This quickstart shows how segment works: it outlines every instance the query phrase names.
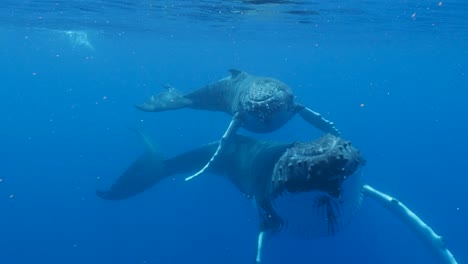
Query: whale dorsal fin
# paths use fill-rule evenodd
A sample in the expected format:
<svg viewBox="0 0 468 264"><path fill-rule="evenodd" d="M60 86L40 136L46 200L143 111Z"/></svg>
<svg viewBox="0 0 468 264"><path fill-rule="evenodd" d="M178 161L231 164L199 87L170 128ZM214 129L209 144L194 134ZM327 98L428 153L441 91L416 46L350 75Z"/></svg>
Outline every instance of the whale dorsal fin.
<svg viewBox="0 0 468 264"><path fill-rule="evenodd" d="M160 160L164 159L164 155L162 153L159 149L157 145L153 144L153 143L148 136L139 130L138 129L128 128L131 131L137 134L141 141L143 142L145 150L145 153L153 157L158 160Z"/></svg>
<svg viewBox="0 0 468 264"><path fill-rule="evenodd" d="M164 165L164 157L157 148L144 133L136 129L128 128L137 134L143 142L145 147L145 152L140 155L117 179L107 191L97 190L96 193L100 198L107 200L119 200L128 198L136 195L146 190L168 176L170 175L165 172Z"/></svg>
<svg viewBox="0 0 468 264"><path fill-rule="evenodd" d="M231 74L231 78L235 78L242 74L243 72L242 70L234 69L230 69L229 71Z"/></svg>

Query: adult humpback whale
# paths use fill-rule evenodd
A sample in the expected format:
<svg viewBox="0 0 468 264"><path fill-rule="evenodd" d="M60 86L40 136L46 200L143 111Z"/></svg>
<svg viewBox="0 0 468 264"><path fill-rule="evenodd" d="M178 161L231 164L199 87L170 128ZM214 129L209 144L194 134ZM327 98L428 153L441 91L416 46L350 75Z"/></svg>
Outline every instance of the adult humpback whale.
<svg viewBox="0 0 468 264"><path fill-rule="evenodd" d="M271 132L281 127L297 113L305 120L322 131L339 136L339 132L335 127L333 123L324 118L318 113L294 101L294 96L288 85L274 78L255 76L239 70L230 70L231 75L185 95L180 93L172 87L166 86L167 90L152 96L144 103L135 107L141 110L151 112L158 112L183 108L187 108L225 112L234 117L221 139L218 147L211 158L202 169L190 176L187 180L194 178L204 172L223 149L223 145L241 126L253 132L264 133Z"/></svg>
<svg viewBox="0 0 468 264"><path fill-rule="evenodd" d="M359 210L363 197L371 197L406 223L425 243L437 258L438 263L457 263L441 238L415 214L399 201L361 182L359 170L366 163L358 151L347 141L332 135L326 135L312 142L285 143L265 142L234 134L231 141L226 143L224 150L208 169L212 173L226 178L234 184L238 190L255 201L260 218L255 263L261 263L264 241L274 233L291 231L308 232L307 237L311 238L322 235L333 235L349 222L354 214ZM148 139L142 135L147 149L116 181L107 191L96 191L99 197L109 200L119 200L128 198L144 191L163 179L178 174L191 173L209 160L218 147L218 143L209 144L168 159L163 159L151 145ZM293 206L297 211L290 210ZM294 230L297 225L302 227Z"/></svg>

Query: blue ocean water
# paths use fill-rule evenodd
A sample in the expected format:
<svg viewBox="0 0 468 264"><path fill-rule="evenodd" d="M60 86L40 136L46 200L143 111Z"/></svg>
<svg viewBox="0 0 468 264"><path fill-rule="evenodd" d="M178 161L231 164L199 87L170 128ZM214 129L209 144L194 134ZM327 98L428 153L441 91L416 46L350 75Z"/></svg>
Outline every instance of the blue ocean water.
<svg viewBox="0 0 468 264"><path fill-rule="evenodd" d="M296 1L25 1L6 0L0 3L0 110L2 114L0 178L0 263L11 264L34 263L253 263L258 219L254 205L225 180L207 175L185 184L182 177L162 182L145 193L124 201L103 201L96 197L95 191L109 186L143 151L143 145L129 128L139 129L150 135L168 157L218 139L231 119L223 113L183 110L161 113L143 113L133 107L168 83L183 91L190 91L226 76L228 69L237 68L253 74L278 78L291 86L300 102L320 112L336 123L345 138L359 148L368 161L363 171L365 181L403 201L442 236L460 264L467 262L468 212L466 192L468 129L467 86L468 38L467 3L463 1L332 1L326 2ZM273 237L266 249L264 263L435 263L433 256L409 228L373 201L367 201L348 227L334 237L305 241ZM321 134L297 117L279 130L269 134L242 133L256 138L286 141L315 139Z"/></svg>

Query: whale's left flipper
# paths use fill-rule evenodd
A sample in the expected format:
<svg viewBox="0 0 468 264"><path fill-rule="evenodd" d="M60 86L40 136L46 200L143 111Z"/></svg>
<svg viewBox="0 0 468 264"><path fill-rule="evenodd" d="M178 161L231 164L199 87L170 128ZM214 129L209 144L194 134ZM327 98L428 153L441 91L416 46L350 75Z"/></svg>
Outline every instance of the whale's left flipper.
<svg viewBox="0 0 468 264"><path fill-rule="evenodd" d="M197 172L186 178L184 179L187 181L191 180L205 172L209 167L211 164L223 150L223 149L228 141L230 140L231 136L235 134L238 129L242 126L242 122L240 117L240 113L236 113L233 117L227 129L223 135L219 142L219 144L215 152L212 156L210 160L206 163L204 167Z"/></svg>
<svg viewBox="0 0 468 264"><path fill-rule="evenodd" d="M373 199L378 202L384 207L397 216L414 231L433 252L439 258L437 263L452 264L456 264L457 262L452 254L447 247L442 237L436 234L431 227L421 220L418 216L402 203L396 199L375 189L368 185L363 185L364 195Z"/></svg>
<svg viewBox="0 0 468 264"><path fill-rule="evenodd" d="M339 136L340 134L339 130L334 126L334 123L326 119L320 114L306 107L300 105L296 106L303 109L298 111L299 115L306 121L322 131L326 133L329 133L336 136Z"/></svg>

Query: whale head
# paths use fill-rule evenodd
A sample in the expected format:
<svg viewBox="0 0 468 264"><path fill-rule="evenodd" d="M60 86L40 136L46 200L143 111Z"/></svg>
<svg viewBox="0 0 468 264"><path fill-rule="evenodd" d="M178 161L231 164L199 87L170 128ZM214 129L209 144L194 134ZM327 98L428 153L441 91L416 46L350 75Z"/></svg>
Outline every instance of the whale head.
<svg viewBox="0 0 468 264"><path fill-rule="evenodd" d="M304 143L296 143L286 151L275 165L269 189L269 193L278 213L284 217L285 227L300 237L312 238L319 236L335 234L343 225L348 223L360 207L362 199L361 175L360 168L366 163L357 149L352 146L350 142L331 135L327 135L316 141Z"/></svg>
<svg viewBox="0 0 468 264"><path fill-rule="evenodd" d="M265 77L258 77L246 84L246 91L243 95L240 101L240 109L242 109L244 125L247 128L255 132L265 133L273 131L284 125L295 113L295 108L294 97L290 88L284 83L276 79Z"/></svg>

